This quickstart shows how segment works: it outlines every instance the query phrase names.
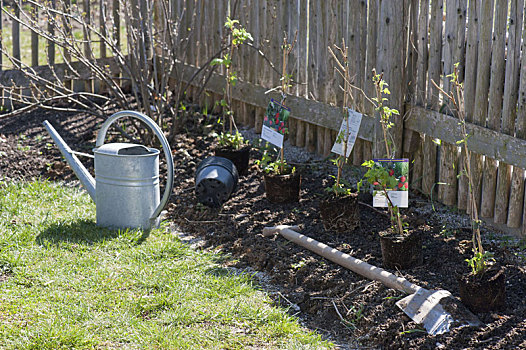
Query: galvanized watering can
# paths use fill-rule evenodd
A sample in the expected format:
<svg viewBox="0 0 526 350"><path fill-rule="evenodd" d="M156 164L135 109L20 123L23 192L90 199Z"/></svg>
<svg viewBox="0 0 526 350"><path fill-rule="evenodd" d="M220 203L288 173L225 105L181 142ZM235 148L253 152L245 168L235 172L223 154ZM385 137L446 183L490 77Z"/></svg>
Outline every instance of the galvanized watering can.
<svg viewBox="0 0 526 350"><path fill-rule="evenodd" d="M44 121L44 125L54 141L78 178L96 204L96 219L99 226L118 228L140 228L148 230L159 226L161 212L168 200L173 187L173 161L169 144L161 130L155 122L144 114L132 111L122 111L112 115L103 124L98 134L94 150L95 180L76 156L79 152L72 151L48 121ZM131 117L139 119L151 128L160 141L165 155L167 166L167 182L162 199L160 201L159 174L159 150L142 145L129 143L113 143L103 144L110 124L123 117Z"/></svg>

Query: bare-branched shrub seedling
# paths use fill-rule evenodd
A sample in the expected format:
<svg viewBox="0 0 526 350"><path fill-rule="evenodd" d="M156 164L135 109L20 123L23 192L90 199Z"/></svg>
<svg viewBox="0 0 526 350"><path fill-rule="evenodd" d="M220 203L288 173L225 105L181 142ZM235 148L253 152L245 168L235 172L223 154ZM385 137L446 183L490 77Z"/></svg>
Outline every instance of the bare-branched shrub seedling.
<svg viewBox="0 0 526 350"><path fill-rule="evenodd" d="M333 160L332 161L337 167L337 173L336 177L332 176L334 178L334 182L332 186L326 188L327 191L337 196L350 194L351 190L349 184L345 182L342 178L343 167L347 162L348 141L350 132L349 117L349 103L353 100L351 79L350 70L348 59L348 47L347 47L344 39L342 39L342 46L333 45L334 47L334 51L329 45L328 50L335 62L337 71L343 79L344 85L342 89L344 94L343 97L342 111L343 119L346 123L346 128L338 134L337 141L343 144L343 153ZM338 52L341 58L334 52Z"/></svg>
<svg viewBox="0 0 526 350"><path fill-rule="evenodd" d="M237 20L227 17L225 24L227 43L227 50L220 58L216 58L211 61L211 66L220 65L224 66L226 70L225 75L225 86L223 99L218 103L222 106L223 117L220 121L223 127L223 132L217 137L220 145L235 149L239 149L245 143L243 137L239 132L236 125L232 108L232 89L238 80L237 73L234 69L233 64L234 57L240 45L248 41L254 40L251 35ZM228 119L229 125L228 135L225 131L225 119Z"/></svg>
<svg viewBox="0 0 526 350"><path fill-rule="evenodd" d="M468 180L468 185L470 212L472 231L473 257L466 260L474 275L484 273L488 267L490 261L494 261L493 256L490 252L484 251L482 244L480 228L481 221L478 216L477 202L475 197L472 172L470 160L471 152L468 147L468 140L470 136L467 130L463 92L463 84L458 81L458 63L456 63L452 74L447 75L453 88L451 93L446 92L433 81L433 85L450 101L450 105L453 109L459 120L459 124L462 138L456 142L459 146L463 147L465 152L464 163L464 170L457 176L466 176Z"/></svg>

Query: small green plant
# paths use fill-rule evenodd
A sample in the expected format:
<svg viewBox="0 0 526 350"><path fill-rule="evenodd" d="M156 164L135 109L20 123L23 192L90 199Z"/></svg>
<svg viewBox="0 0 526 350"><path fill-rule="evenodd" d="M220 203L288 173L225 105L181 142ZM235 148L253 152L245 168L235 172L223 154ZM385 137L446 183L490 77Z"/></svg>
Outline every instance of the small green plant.
<svg viewBox="0 0 526 350"><path fill-rule="evenodd" d="M447 76L452 84L452 90L449 94L441 88L432 80L433 85L450 101L449 105L454 111L458 117L462 138L456 142L459 146L464 147L465 154L463 171L459 173L458 177L462 176L466 176L468 180L468 192L470 199L469 201L472 231L473 257L465 260L472 269L473 274L480 274L484 272L489 265L488 263L493 260L492 256L483 250L480 228L481 221L478 216L478 209L473 186L473 179L471 171L471 165L470 160L471 156L471 152L468 147L468 143L469 135L467 131L463 93L463 84L458 81L458 63L455 63L453 72Z"/></svg>
<svg viewBox="0 0 526 350"><path fill-rule="evenodd" d="M334 179L333 183L334 184L330 186L325 188L325 191L329 193L333 194L336 196L342 196L349 195L352 193L351 186L349 182L342 178L341 177L338 181L337 176L331 175L328 176ZM337 162L337 159L334 159L333 162Z"/></svg>
<svg viewBox="0 0 526 350"><path fill-rule="evenodd" d="M277 152L275 148L270 148L267 143L266 147L264 148L261 160L256 160L255 162L265 173L279 175L292 174L296 171L295 167L288 164L287 161L278 154L277 159L273 160Z"/></svg>
<svg viewBox="0 0 526 350"><path fill-rule="evenodd" d="M19 139L17 143L17 148L18 150L26 152L30 150L30 146L28 145L24 145L24 143L27 139L27 136L23 134L20 134L19 137Z"/></svg>
<svg viewBox="0 0 526 350"><path fill-rule="evenodd" d="M307 259L303 258L302 258L299 262L290 264L292 269L298 270L307 265Z"/></svg>
<svg viewBox="0 0 526 350"><path fill-rule="evenodd" d="M212 60L210 65L221 65L226 68L225 78L226 86L224 90L224 98L218 103L222 108L223 114L223 118L219 120L223 127L223 133L225 130L224 120L228 118L229 124L229 133L234 135L234 129L236 134L239 134L236 126L232 109L232 88L236 83L238 79L237 74L233 69L232 62L238 47L248 40L253 40L251 34L244 29L237 20L228 17L224 25L227 31L227 42L228 46L227 50L222 57ZM229 138L226 138L222 141L224 145L238 150L240 143L232 144L224 143L233 140Z"/></svg>
<svg viewBox="0 0 526 350"><path fill-rule="evenodd" d="M239 149L243 146L247 144L246 140L244 139L243 135L236 130L235 133L221 132L217 137L218 142L219 146L223 147L227 147L235 149Z"/></svg>
<svg viewBox="0 0 526 350"><path fill-rule="evenodd" d="M442 225L440 232L440 234L444 236L446 238L454 237L456 235L457 231L456 229L453 229L449 227L446 225Z"/></svg>
<svg viewBox="0 0 526 350"><path fill-rule="evenodd" d="M465 260L468 264L468 265L472 270L473 275L477 275L482 273L486 270L488 266L488 262L494 262L493 254L490 252L481 252L473 250L474 254L471 258Z"/></svg>

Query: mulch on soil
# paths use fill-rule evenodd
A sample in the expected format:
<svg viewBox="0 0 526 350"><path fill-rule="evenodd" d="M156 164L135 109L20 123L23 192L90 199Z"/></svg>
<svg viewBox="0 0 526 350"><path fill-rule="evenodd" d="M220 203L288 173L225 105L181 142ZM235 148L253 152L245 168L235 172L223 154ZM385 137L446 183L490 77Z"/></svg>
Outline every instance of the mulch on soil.
<svg viewBox="0 0 526 350"><path fill-rule="evenodd" d="M196 117L187 125L188 133L179 135L172 145L175 167L175 188L168 207L168 218L179 230L199 238L203 249L220 251L231 256L227 263L233 268L264 272L266 279L261 288L270 288L275 299L303 321L305 326L315 330L346 348L373 348L392 349L411 348L434 349L509 349L526 348L526 255L517 246L515 239L502 240L503 235L484 227L485 247L506 270L507 305L502 311L477 315L485 325L479 328L464 327L439 336L429 336L394 305L404 294L361 277L279 237L267 238L262 236L262 227L282 224L301 225L302 233L376 266L382 265L378 233L388 227L388 218L365 205L360 205L360 227L352 232L339 233L324 230L319 214L319 204L334 168L328 162L310 161L295 165L303 176L299 203L272 204L265 198L263 176L252 161L260 157L258 150L251 150L252 162L247 175L241 178L233 196L221 209L213 209L197 204L194 192L195 168L201 160L213 154L214 138L202 131L205 118ZM99 125L104 121L88 115L39 110L14 118L0 118L0 181L29 180L43 178L54 180L76 181L75 176L64 162L41 123L47 118L73 149L91 153ZM433 211L428 200L411 193L410 208L404 211L412 227L423 231L424 249L424 264L413 269L395 272L411 281L428 289L445 289L458 296L457 276L468 269L464 260L471 255L471 232L468 218L436 204ZM370 203L366 195L361 201Z"/></svg>

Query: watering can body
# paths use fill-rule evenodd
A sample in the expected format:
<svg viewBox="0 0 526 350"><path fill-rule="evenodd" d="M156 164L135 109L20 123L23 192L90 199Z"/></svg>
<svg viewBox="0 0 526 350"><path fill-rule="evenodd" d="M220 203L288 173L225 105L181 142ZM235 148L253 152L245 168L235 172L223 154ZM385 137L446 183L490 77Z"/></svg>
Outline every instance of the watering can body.
<svg viewBox="0 0 526 350"><path fill-rule="evenodd" d="M169 145L162 132L153 120L138 112L124 111L115 114L106 120L98 134L96 146L94 150L95 180L89 173L76 156L76 152L72 151L48 122L43 123L64 156L96 204L96 213L97 225L105 227L150 229L159 227L161 212L168 200L173 186L173 162ZM162 200L160 194L159 167L159 150L142 145L130 143L112 143L104 144L105 135L110 125L118 119L125 117L134 117L140 119L149 126L160 139L166 159L168 173L166 185Z"/></svg>
<svg viewBox="0 0 526 350"><path fill-rule="evenodd" d="M101 226L118 227L146 228L150 226L157 227L159 223L158 216L154 222L150 222L150 218L156 208L160 203L159 162L159 150L140 145L124 143L110 143L94 149L95 159L96 203L96 212L97 224Z"/></svg>

